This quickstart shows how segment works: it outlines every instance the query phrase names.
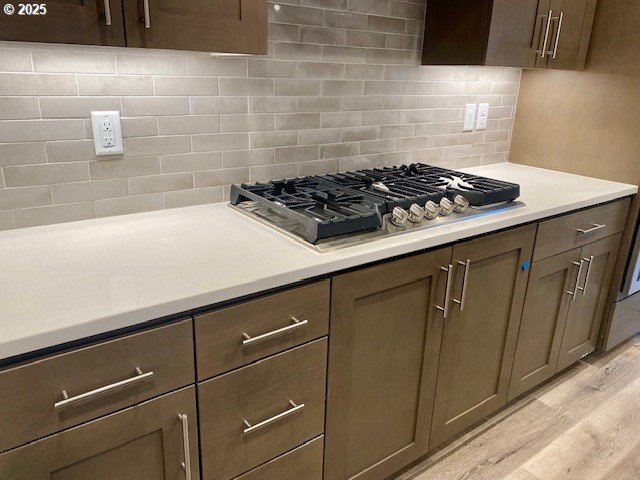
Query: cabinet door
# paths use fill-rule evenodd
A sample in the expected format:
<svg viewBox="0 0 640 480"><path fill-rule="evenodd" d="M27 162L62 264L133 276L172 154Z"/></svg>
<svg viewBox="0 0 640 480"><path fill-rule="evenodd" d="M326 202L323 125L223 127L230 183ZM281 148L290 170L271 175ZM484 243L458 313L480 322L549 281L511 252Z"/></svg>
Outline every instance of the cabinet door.
<svg viewBox="0 0 640 480"><path fill-rule="evenodd" d="M46 2L46 15L19 15L19 4L27 4L28 2L12 0L4 3L12 4L15 8L16 13L12 15L0 14L0 40L8 40L57 43L124 46L125 42L121 0L50 0ZM36 4L29 4L30 8Z"/></svg>
<svg viewBox="0 0 640 480"><path fill-rule="evenodd" d="M621 238L621 233L588 245L582 248L581 255L584 268L578 282L578 293L570 308L564 331L558 362L557 370L559 371L569 366L588 354L595 350L602 319L607 301L612 277Z"/></svg>
<svg viewBox="0 0 640 480"><path fill-rule="evenodd" d="M546 25L546 17L550 8L551 0L494 0L492 18L487 50L486 65L525 67L536 67L537 52L541 47Z"/></svg>
<svg viewBox="0 0 640 480"><path fill-rule="evenodd" d="M384 479L427 452L443 317L437 306L443 306L447 273L440 268L450 264L451 248L376 266L335 277L332 283L332 312L330 330L328 397L325 443L325 480L368 479Z"/></svg>
<svg viewBox="0 0 640 480"><path fill-rule="evenodd" d="M534 263L530 272L523 313L520 326L509 392L508 400L515 398L551 377L556 373L557 360L571 298L569 294L575 287L578 268L574 263L580 259L580 248Z"/></svg>
<svg viewBox="0 0 640 480"><path fill-rule="evenodd" d="M425 32L423 42L422 65L483 65L486 46L486 40L489 29L491 14L491 0L429 0L426 5Z"/></svg>
<svg viewBox="0 0 640 480"><path fill-rule="evenodd" d="M0 477L4 480L93 480L104 479L133 480L183 480L186 476L182 466L184 462L191 464L192 479L199 479L197 420L196 416L194 387L190 387L54 435L0 455ZM185 434L190 448L185 448ZM187 417L180 420L179 414ZM186 460L190 453L190 461Z"/></svg>
<svg viewBox="0 0 640 480"><path fill-rule="evenodd" d="M551 8L553 12L551 33L549 41L549 49L546 64L547 68L557 69L584 70L597 4L597 0L553 0Z"/></svg>
<svg viewBox="0 0 640 480"><path fill-rule="evenodd" d="M430 447L436 447L506 404L512 365L524 299L528 272L522 265L531 258L536 226L529 226L503 233L484 237L455 246L453 252L453 263L456 267L452 297L463 304L456 303L450 318L445 323L441 348Z"/></svg>
<svg viewBox="0 0 640 480"><path fill-rule="evenodd" d="M145 0L124 0L125 21L128 46L138 47L237 53L267 54L267 0L147 0L145 9Z"/></svg>

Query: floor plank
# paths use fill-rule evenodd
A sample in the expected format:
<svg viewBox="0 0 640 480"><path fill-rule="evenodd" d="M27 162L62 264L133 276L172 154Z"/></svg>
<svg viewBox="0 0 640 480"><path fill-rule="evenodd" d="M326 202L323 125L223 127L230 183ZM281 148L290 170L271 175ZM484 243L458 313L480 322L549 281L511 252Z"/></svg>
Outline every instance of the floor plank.
<svg viewBox="0 0 640 480"><path fill-rule="evenodd" d="M518 469L517 471L513 472L502 480L540 480L540 479L531 473L526 470L522 468L523 469Z"/></svg>
<svg viewBox="0 0 640 480"><path fill-rule="evenodd" d="M556 410L547 406L538 400L534 401L496 425L485 433L470 441L458 450L434 465L424 472L414 477L414 480L493 480L502 479L516 470L526 461L544 448L562 433L574 425L574 421L564 416Z"/></svg>
<svg viewBox="0 0 640 480"><path fill-rule="evenodd" d="M542 389L539 393L535 393L538 399L551 407L559 409L564 415L579 421L589 414L595 409L604 404L613 396L632 382L640 377L640 342L634 341L631 345L614 356L606 356L599 359L595 364L583 369L571 378L558 384L553 388Z"/></svg>
<svg viewBox="0 0 640 480"><path fill-rule="evenodd" d="M524 464L524 468L542 480L601 480L612 469L622 462L637 444L640 437L640 379L638 379L611 397L607 402L596 409L584 419L561 435L542 451Z"/></svg>
<svg viewBox="0 0 640 480"><path fill-rule="evenodd" d="M640 477L640 443L638 443L621 461L602 478L602 480L638 480Z"/></svg>

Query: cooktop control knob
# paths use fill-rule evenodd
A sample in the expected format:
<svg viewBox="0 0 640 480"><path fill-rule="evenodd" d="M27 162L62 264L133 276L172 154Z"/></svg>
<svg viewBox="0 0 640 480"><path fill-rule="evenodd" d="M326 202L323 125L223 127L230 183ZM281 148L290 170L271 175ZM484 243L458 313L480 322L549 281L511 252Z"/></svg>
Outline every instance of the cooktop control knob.
<svg viewBox="0 0 640 480"><path fill-rule="evenodd" d="M397 206L393 209L391 221L394 225L402 227L406 225L409 215L407 211L400 207Z"/></svg>
<svg viewBox="0 0 640 480"><path fill-rule="evenodd" d="M416 204L412 204L409 210L408 220L413 223L420 223L423 219L425 215L425 209L420 206Z"/></svg>
<svg viewBox="0 0 640 480"><path fill-rule="evenodd" d="M440 213L441 208L440 205L432 201L428 201L425 205L425 216L428 220L432 220L436 218L437 218Z"/></svg>
<svg viewBox="0 0 640 480"><path fill-rule="evenodd" d="M461 213L465 212L468 208L469 206L469 202L466 198L461 195L457 195L454 199L454 207L456 212Z"/></svg>
<svg viewBox="0 0 640 480"><path fill-rule="evenodd" d="M443 197L440 202L441 212L440 210L440 215L445 216L447 216L453 213L455 207L454 203L447 198Z"/></svg>

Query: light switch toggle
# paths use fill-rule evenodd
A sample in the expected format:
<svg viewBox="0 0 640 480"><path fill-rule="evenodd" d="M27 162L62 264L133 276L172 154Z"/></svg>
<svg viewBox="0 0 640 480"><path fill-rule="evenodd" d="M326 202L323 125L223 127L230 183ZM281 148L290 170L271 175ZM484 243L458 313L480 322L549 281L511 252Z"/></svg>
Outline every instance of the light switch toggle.
<svg viewBox="0 0 640 480"><path fill-rule="evenodd" d="M124 153L123 143L120 119L120 115L118 111L101 111L99 112L91 112L92 120L92 125L94 140L94 144L96 155L118 155Z"/></svg>

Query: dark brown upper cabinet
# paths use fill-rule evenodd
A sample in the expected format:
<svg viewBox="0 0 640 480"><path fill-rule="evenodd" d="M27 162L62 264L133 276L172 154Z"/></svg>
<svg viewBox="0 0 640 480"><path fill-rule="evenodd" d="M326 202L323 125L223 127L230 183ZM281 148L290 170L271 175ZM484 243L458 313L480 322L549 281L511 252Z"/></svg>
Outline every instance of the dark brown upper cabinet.
<svg viewBox="0 0 640 480"><path fill-rule="evenodd" d="M127 41L127 46L149 48L173 49L252 54L267 54L267 0L124 0L125 21Z"/></svg>
<svg viewBox="0 0 640 480"><path fill-rule="evenodd" d="M549 11L552 20L549 30L547 53L544 58L539 59L539 67L544 68L575 70L580 70L584 69L593 26L597 3L597 0L554 0Z"/></svg>
<svg viewBox="0 0 640 480"><path fill-rule="evenodd" d="M121 0L50 0L46 2L44 9L39 5L29 4L29 15L21 14L20 5L26 2L12 1L6 2L14 6L16 12L12 15L0 14L0 40L96 45L125 46L124 25Z"/></svg>
<svg viewBox="0 0 640 480"><path fill-rule="evenodd" d="M427 65L480 65L584 70L597 2L597 0L430 0L427 4L422 64Z"/></svg>
<svg viewBox="0 0 640 480"><path fill-rule="evenodd" d="M122 46L248 54L267 54L267 0L54 0L46 3L46 13L34 4L28 7L38 10L39 15L20 15L18 2L10 1L16 7L16 15L0 15L0 40L11 40L56 43Z"/></svg>

